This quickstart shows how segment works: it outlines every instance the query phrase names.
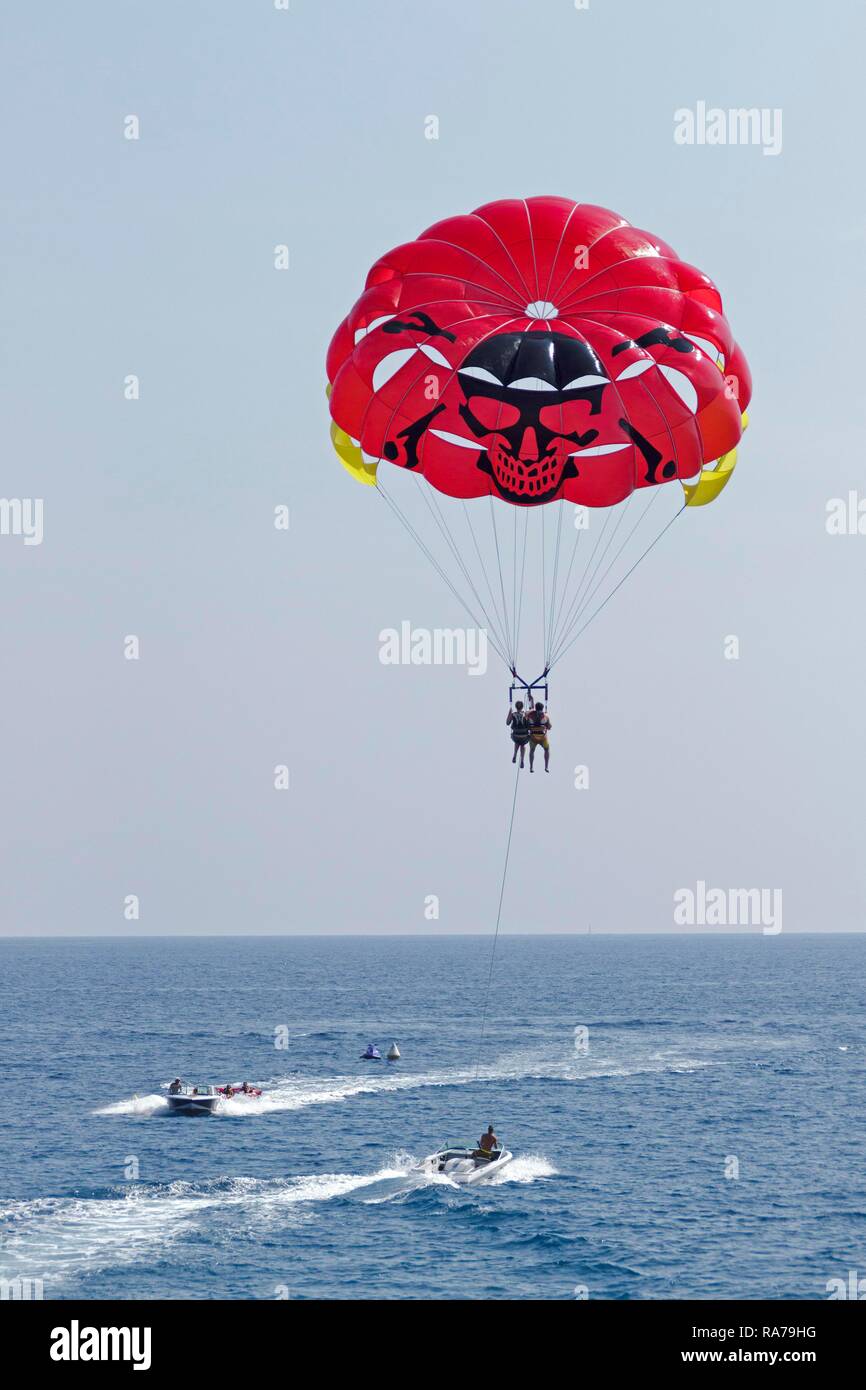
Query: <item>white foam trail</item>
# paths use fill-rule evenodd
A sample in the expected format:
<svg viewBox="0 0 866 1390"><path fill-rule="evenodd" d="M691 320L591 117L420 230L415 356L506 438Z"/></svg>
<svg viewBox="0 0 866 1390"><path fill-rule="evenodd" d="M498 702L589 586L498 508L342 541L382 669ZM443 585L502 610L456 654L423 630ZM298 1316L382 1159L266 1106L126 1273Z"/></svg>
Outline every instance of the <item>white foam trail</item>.
<svg viewBox="0 0 866 1390"><path fill-rule="evenodd" d="M551 1055L549 1050L538 1050L535 1054L524 1051L504 1056L492 1065L480 1067L477 1076L473 1067L415 1073L384 1071L376 1075L323 1077L281 1077L262 1083L266 1093L258 1097L238 1097L218 1102L213 1115L232 1118L251 1118L278 1112L300 1110L311 1106L341 1103L358 1096L435 1087L460 1086L487 1082L533 1080L569 1080L580 1082L666 1072L689 1073L712 1063L672 1052L655 1054L627 1063L610 1056L582 1055L570 1052ZM159 1113L168 1105L164 1097L149 1095L117 1102L94 1112L98 1115L145 1115Z"/></svg>
<svg viewBox="0 0 866 1390"><path fill-rule="evenodd" d="M47 1297L55 1284L75 1275L131 1264L194 1229L201 1219L219 1207L221 1223L230 1230L260 1234L266 1220L285 1221L284 1209L311 1202L326 1202L382 1181L405 1178L406 1167L396 1159L373 1174L328 1173L297 1176L282 1182L246 1178L224 1179L200 1188L189 1182L175 1182L163 1188L133 1188L126 1196L103 1198L45 1198L8 1204L0 1210L0 1233L3 1237L0 1258L0 1277L43 1277Z"/></svg>
<svg viewBox="0 0 866 1390"><path fill-rule="evenodd" d="M54 1281L107 1266L122 1266L130 1263L173 1239L187 1222L195 1203L178 1203L168 1220L165 1201L141 1200L133 1197L103 1200L46 1198L17 1204L3 1214L2 1275L8 1278L20 1273L44 1278L48 1297Z"/></svg>
<svg viewBox="0 0 866 1390"><path fill-rule="evenodd" d="M119 1101L97 1110L91 1113L101 1116L114 1115L151 1115L167 1109L168 1103L166 1097L156 1094L149 1094L144 1096L135 1095L130 1099Z"/></svg>
<svg viewBox="0 0 866 1390"><path fill-rule="evenodd" d="M405 1177L405 1169L400 1167L384 1167L373 1174L361 1175L339 1174L312 1175L293 1179L291 1185L279 1194L279 1202L288 1203L329 1200L372 1185L379 1182Z"/></svg>
<svg viewBox="0 0 866 1390"><path fill-rule="evenodd" d="M152 1256L154 1249L190 1232L217 1207L225 1229L259 1234L267 1220L285 1222L285 1209L309 1203L325 1202L385 1183L396 1183L396 1191L366 1200L371 1203L402 1195L419 1185L455 1186L446 1175L417 1173L418 1157L400 1150L373 1174L331 1173L298 1175L282 1182L247 1178L221 1179L200 1187L182 1180L160 1188L134 1187L124 1196L102 1198L47 1198L6 1204L0 1211L0 1231L2 1237L1 1277L43 1277L49 1298L55 1285L71 1277L129 1264ZM530 1182L555 1175L556 1170L543 1155L527 1154L517 1158L481 1186Z"/></svg>
<svg viewBox="0 0 866 1390"><path fill-rule="evenodd" d="M491 1177L478 1184L460 1184L446 1174L420 1168L421 1159L405 1153L398 1153L394 1159L395 1168L389 1170L384 1169L370 1181L378 1181L384 1178L403 1179L398 1189L381 1196L365 1199L365 1204L378 1204L403 1196L414 1188L432 1186L441 1186L462 1192L477 1193L487 1187L509 1183L528 1184L540 1179L556 1176L557 1170L544 1155L531 1153L520 1155Z"/></svg>
<svg viewBox="0 0 866 1390"><path fill-rule="evenodd" d="M557 1169L541 1154L523 1154L515 1158L500 1171L495 1174L480 1186L513 1183L528 1184L540 1179L557 1176Z"/></svg>
<svg viewBox="0 0 866 1390"><path fill-rule="evenodd" d="M244 1102L241 1109L230 1113L260 1114L272 1111L298 1110L312 1106L340 1103L359 1096L435 1087L467 1084L474 1080L474 1071L433 1071L422 1073L396 1073L389 1070L378 1075L322 1077L293 1077L276 1079L263 1096ZM235 1102L222 1103L219 1109L224 1111ZM483 1072L478 1079L485 1079Z"/></svg>

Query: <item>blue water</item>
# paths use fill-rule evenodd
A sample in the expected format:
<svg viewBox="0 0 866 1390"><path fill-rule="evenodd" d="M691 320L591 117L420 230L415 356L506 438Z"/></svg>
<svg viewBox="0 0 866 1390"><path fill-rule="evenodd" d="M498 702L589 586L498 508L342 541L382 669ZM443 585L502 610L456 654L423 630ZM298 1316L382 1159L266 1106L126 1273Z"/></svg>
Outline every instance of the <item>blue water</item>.
<svg viewBox="0 0 866 1390"><path fill-rule="evenodd" d="M591 1298L826 1298L826 1281L866 1267L866 1137L864 1113L866 939L861 936L500 938L480 1074L474 1079L479 1003L487 970L489 938L340 938L0 941L4 1102L0 1115L0 1274L45 1279L45 1298L572 1298L581 1286ZM491 1120L516 1159L501 1175L470 1189L419 1180L409 1169L443 1140L475 1139ZM267 1094L203 1119L167 1115L163 1086L176 1072L193 1081L255 1081ZM404 1056L399 1064L362 1063L357 1056L371 1038L383 1048L397 1038ZM589 1052L576 1051L574 1029L589 1026ZM728 1156L738 1159L739 1178L724 1177ZM284 1027L288 1048L275 1047L275 1030Z"/></svg>

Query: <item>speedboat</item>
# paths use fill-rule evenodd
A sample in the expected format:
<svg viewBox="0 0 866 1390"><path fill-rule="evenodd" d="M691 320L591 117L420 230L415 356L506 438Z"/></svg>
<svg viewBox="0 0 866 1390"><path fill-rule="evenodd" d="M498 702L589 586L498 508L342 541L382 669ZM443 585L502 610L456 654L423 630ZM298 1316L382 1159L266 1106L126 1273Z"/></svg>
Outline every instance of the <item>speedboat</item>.
<svg viewBox="0 0 866 1390"><path fill-rule="evenodd" d="M488 1178L500 1170L513 1159L513 1154L502 1147L492 1150L489 1157L482 1156L482 1151L472 1147L446 1146L421 1161L419 1171L429 1174L443 1174L455 1183L464 1184L477 1182Z"/></svg>
<svg viewBox="0 0 866 1390"><path fill-rule="evenodd" d="M178 1090L169 1090L167 1097L169 1111L173 1113L186 1114L211 1114L222 1097L214 1086L194 1086L185 1084Z"/></svg>

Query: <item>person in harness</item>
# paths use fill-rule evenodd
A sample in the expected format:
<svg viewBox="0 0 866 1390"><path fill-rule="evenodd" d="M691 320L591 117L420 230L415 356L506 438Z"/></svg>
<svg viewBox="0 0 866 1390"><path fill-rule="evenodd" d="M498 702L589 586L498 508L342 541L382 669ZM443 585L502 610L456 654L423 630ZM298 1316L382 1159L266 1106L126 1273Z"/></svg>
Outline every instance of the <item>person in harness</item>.
<svg viewBox="0 0 866 1390"><path fill-rule="evenodd" d="M520 753L520 768L524 768L525 750L530 738L530 731L529 718L526 712L522 701L517 701L514 707L509 709L506 722L511 730L511 738L514 745L514 752L511 763L516 763L518 749Z"/></svg>
<svg viewBox="0 0 866 1390"><path fill-rule="evenodd" d="M549 772L549 747L548 732L552 727L551 722L541 702L537 702L534 709L529 715L530 749L529 763L530 767L530 772L534 772L534 757L537 748L541 747L544 752L544 762L545 772Z"/></svg>

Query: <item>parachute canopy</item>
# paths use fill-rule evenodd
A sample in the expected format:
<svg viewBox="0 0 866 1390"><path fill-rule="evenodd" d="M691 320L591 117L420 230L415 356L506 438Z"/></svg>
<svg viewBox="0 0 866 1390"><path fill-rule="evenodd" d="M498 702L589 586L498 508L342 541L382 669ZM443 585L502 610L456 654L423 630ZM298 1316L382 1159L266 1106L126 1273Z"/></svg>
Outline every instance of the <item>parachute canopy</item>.
<svg viewBox="0 0 866 1390"><path fill-rule="evenodd" d="M521 509L564 500L592 507L612 507L637 490L679 481L690 506L715 498L731 476L751 389L747 364L724 317L720 293L707 275L679 259L670 246L607 209L553 196L491 202L469 214L446 219L379 259L368 274L364 292L334 335L328 354L332 440L343 465L360 481L375 484L381 460L412 471L441 493L464 500L489 495Z"/></svg>
<svg viewBox="0 0 866 1390"><path fill-rule="evenodd" d="M554 196L494 202L441 222L380 258L369 272L364 291L333 337L327 358L332 444L348 473L380 494L518 681L524 614L534 628L532 669L547 675L685 510L714 501L732 477L751 392L750 372L723 313L721 294L706 274L679 259L670 246L607 209Z"/></svg>

